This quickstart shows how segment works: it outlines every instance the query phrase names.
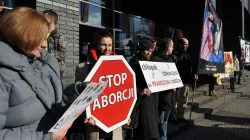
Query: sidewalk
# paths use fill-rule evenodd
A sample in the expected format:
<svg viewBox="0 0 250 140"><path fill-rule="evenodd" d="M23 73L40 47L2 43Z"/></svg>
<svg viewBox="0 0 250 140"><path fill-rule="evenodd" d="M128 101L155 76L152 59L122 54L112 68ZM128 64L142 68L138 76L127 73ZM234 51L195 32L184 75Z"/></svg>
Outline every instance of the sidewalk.
<svg viewBox="0 0 250 140"><path fill-rule="evenodd" d="M224 86L217 86L216 85L215 90L218 96L214 97L208 95L208 84L201 86L195 90L194 97L194 102L195 103L191 104L193 93L194 92L190 92L189 99L188 107L186 108L184 117L189 120L189 123L181 123L177 125L175 125L170 123L168 129L168 135L169 139L170 139L193 127L195 125L201 121L209 117L213 113L218 111L225 106L234 101L239 97L246 93L250 88L248 88L248 85L250 85L250 72L246 70L245 69L245 74L243 78L242 76L242 81L243 85L235 85L235 93L231 93L230 89L229 88L229 82L223 82ZM189 118L190 116L190 111L192 108L192 115L191 119ZM228 88L228 90L225 90L226 85ZM230 80L225 80L228 81Z"/></svg>
<svg viewBox="0 0 250 140"><path fill-rule="evenodd" d="M250 83L248 82L246 87L238 89L244 92L244 94L240 95L234 100L230 102L225 106L224 106L217 111L218 112L213 113L208 117L204 119L194 123L195 126L182 134L174 138L173 140L249 140L250 138L250 109L249 111L250 103L250 86L249 88Z"/></svg>

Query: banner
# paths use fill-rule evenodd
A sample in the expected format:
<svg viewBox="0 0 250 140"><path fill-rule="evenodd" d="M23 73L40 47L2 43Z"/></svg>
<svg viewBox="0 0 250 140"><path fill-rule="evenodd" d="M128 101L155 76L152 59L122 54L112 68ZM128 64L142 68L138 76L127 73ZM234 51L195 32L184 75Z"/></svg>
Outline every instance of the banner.
<svg viewBox="0 0 250 140"><path fill-rule="evenodd" d="M240 38L241 52L241 56L242 56L245 58L245 62L248 63L250 63L250 41L242 39L243 38Z"/></svg>
<svg viewBox="0 0 250 140"><path fill-rule="evenodd" d="M88 84L86 88L84 90L78 97L71 105L63 115L57 122L49 131L50 132L56 132L62 129L70 122L72 122L79 117L82 113L103 91L106 87L107 86L107 82L100 81L99 83L92 83Z"/></svg>
<svg viewBox="0 0 250 140"><path fill-rule="evenodd" d="M223 78L228 78L232 76L233 76L234 72L234 62L233 55L232 51L228 52L224 52L225 69L225 73L222 73L220 76L221 80Z"/></svg>
<svg viewBox="0 0 250 140"><path fill-rule="evenodd" d="M221 20L218 16L210 0L207 0L205 6L204 16L203 27L202 39L200 51L200 55L198 67L198 73L203 74L224 73L225 73L224 59L224 55L223 50L224 50L223 45L222 21Z"/></svg>
<svg viewBox="0 0 250 140"><path fill-rule="evenodd" d="M175 63L158 62L140 61L139 61L141 69L143 73L149 89L150 89L152 93L181 87L183 86L183 84L177 69Z"/></svg>

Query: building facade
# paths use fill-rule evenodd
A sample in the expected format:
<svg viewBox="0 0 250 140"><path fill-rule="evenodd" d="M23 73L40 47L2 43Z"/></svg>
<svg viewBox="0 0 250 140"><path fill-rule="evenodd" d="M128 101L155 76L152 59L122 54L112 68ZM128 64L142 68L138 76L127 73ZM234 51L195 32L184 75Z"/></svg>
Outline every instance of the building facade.
<svg viewBox="0 0 250 140"><path fill-rule="evenodd" d="M26 6L31 7L35 9L39 12L43 12L44 10L51 9L55 11L59 15L59 19L57 27L61 34L67 37L68 43L68 47L66 63L66 70L63 77L63 81L65 85L73 83L75 79L75 69L78 63L86 60L86 50L84 47L91 45L91 40L92 34L96 31L100 30L105 29L109 30L113 35L114 44L114 50L117 54L122 55L128 60L136 53L136 42L141 38L145 37L154 38L160 40L167 37L172 38L176 40L181 37L182 31L169 27L164 26L156 23L152 21L139 16L132 15L122 12L122 3L118 3L114 0L45 0L38 0L34 1L30 0L24 0L20 1L16 0L6 0L5 6L5 10L7 11L14 7L21 6Z"/></svg>
<svg viewBox="0 0 250 140"><path fill-rule="evenodd" d="M59 21L57 27L62 34L68 38L68 48L66 64L66 70L63 77L63 81L66 85L74 82L74 74L75 68L78 63L86 60L86 46L91 45L91 38L93 33L98 30L106 29L113 33L114 47L114 51L118 54L123 55L129 60L136 52L136 43L140 38L147 37L152 37L158 40L168 37L175 41L184 36L190 40L191 50L195 54L192 56L197 57L199 51L202 28L202 23L205 0L197 1L180 1L182 0L169 1L167 5L162 2L147 2L140 0L135 1L131 0L123 0L119 1L111 0L29 0L6 0L5 5L5 11L17 6L28 6L33 8L40 12L49 9L51 9L58 13L59 17ZM221 17L224 24L224 45L226 50L233 50L232 48L238 44L237 39L242 33L242 17L241 6L243 1L245 17L245 29L246 38L250 39L250 32L246 29L250 29L249 25L250 21L249 12L250 0L211 0L218 13Z"/></svg>

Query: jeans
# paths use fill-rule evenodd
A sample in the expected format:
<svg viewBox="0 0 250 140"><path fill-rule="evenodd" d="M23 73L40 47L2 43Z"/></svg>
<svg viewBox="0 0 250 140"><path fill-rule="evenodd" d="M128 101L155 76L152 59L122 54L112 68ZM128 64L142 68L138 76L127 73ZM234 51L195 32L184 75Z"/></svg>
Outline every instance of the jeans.
<svg viewBox="0 0 250 140"><path fill-rule="evenodd" d="M160 117L161 132L161 140L167 140L167 135L168 121L169 115L171 111L172 110L168 110L166 111L162 111Z"/></svg>

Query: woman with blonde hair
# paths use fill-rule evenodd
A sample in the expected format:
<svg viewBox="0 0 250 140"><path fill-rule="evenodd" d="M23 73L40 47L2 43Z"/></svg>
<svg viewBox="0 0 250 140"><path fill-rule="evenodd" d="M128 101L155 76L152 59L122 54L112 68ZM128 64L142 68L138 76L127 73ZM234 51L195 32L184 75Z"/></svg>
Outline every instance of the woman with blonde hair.
<svg viewBox="0 0 250 140"><path fill-rule="evenodd" d="M71 124L71 123L61 130L57 132L51 133L48 132L60 117L62 108L62 86L60 80L60 74L58 62L55 57L47 53L43 50L47 47L46 37L49 30L49 26L45 18L34 10L30 8L20 7L12 10L3 15L0 20L0 140L61 140L65 135Z"/></svg>

